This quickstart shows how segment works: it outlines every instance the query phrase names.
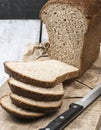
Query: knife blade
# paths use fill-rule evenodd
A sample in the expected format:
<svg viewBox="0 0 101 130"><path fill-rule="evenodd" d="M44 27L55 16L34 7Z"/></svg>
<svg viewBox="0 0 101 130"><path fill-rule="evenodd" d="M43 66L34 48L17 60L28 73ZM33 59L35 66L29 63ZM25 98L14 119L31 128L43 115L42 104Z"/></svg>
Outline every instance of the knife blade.
<svg viewBox="0 0 101 130"><path fill-rule="evenodd" d="M92 90L84 97L79 101L78 101L75 103L70 104L69 109L57 117L44 128L38 130L61 130L66 126L73 120L81 114L88 106L98 98L101 94L101 84L100 84L97 86Z"/></svg>
<svg viewBox="0 0 101 130"><path fill-rule="evenodd" d="M43 25L41 21L40 22L40 27L39 40L39 44L41 44L42 40L42 33Z"/></svg>

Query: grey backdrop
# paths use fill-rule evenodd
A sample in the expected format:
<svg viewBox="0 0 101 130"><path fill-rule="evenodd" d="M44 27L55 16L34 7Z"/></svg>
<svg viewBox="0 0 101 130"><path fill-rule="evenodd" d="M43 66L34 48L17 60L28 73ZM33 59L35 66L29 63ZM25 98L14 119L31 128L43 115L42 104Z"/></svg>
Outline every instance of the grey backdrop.
<svg viewBox="0 0 101 130"><path fill-rule="evenodd" d="M35 18L33 19L38 19L39 17L39 11L43 5L44 4L48 1L46 0L0 0L0 19L31 19Z"/></svg>

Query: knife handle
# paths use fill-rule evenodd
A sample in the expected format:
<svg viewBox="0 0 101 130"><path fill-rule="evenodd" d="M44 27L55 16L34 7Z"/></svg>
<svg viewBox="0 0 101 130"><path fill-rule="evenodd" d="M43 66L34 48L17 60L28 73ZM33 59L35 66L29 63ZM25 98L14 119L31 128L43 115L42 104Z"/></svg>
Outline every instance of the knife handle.
<svg viewBox="0 0 101 130"><path fill-rule="evenodd" d="M47 125L47 127L40 129L38 130L61 130L67 125L75 118L82 112L84 108L83 107L83 106L73 103L69 106L69 110L66 111L60 115L55 119Z"/></svg>

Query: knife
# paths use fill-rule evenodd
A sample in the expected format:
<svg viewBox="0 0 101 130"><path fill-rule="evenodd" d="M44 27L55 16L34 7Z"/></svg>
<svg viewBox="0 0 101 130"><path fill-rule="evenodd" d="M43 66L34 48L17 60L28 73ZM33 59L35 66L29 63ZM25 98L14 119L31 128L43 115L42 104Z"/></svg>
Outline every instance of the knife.
<svg viewBox="0 0 101 130"><path fill-rule="evenodd" d="M42 33L43 25L41 21L40 22L40 27L39 40L39 44L41 44L42 40Z"/></svg>
<svg viewBox="0 0 101 130"><path fill-rule="evenodd" d="M89 92L91 93L89 93L83 98L79 101L75 103L70 104L69 109L57 117L44 128L38 130L64 130L62 129L66 126L73 120L83 112L87 107L101 95L101 84L97 86L92 90Z"/></svg>

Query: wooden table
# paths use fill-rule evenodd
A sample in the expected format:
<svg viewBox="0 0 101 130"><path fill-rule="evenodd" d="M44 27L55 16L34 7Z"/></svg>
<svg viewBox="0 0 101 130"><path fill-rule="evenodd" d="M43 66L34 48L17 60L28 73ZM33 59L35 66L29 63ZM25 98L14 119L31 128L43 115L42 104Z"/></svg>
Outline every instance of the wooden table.
<svg viewBox="0 0 101 130"><path fill-rule="evenodd" d="M75 80L76 81L70 81L66 83L64 83L65 95L64 94L63 104L60 110L56 114L46 117L36 120L20 120L11 116L8 114L0 107L0 130L14 130L12 129L19 130L23 130L21 129L28 130L37 130L41 127L45 126L53 119L59 114L66 110L71 102L77 101L78 100L91 90L94 86L101 82L101 55L95 64L80 78ZM1 45L0 50L0 83L2 86L0 89L0 98L4 95L9 93L9 88L7 84L8 83L2 84L7 80L8 76L4 73L3 68L3 64L2 66L3 61L8 60L20 60L22 56L22 51L24 46L29 43L38 42L39 40L40 25L40 21L26 20L24 21L20 20L14 21L16 20L10 21L12 20L2 21L4 20L0 21L0 37L1 35L0 42ZM83 113L74 121L67 127L66 126L65 130L99 130L99 127L101 123L101 117L100 119L101 111L101 98L100 98L95 102ZM47 34L44 26L43 29L42 41L47 41Z"/></svg>

